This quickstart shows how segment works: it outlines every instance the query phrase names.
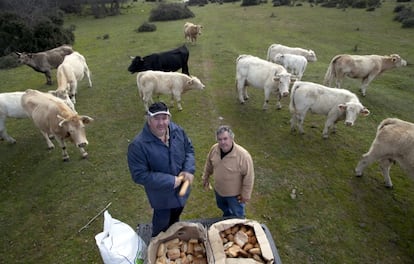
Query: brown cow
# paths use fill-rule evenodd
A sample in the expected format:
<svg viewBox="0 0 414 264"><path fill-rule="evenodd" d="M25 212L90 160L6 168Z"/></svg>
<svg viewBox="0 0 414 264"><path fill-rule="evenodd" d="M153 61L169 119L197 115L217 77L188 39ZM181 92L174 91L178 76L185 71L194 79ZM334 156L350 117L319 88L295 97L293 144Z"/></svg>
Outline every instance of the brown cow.
<svg viewBox="0 0 414 264"><path fill-rule="evenodd" d="M397 162L410 176L414 178L414 124L412 123L395 118L386 118L378 125L376 136L368 152L362 155L362 157L355 170L356 176L359 177L363 175L363 170L373 162L378 161L384 178L386 187L392 188L393 186L389 173L391 167L394 162Z"/></svg>
<svg viewBox="0 0 414 264"><path fill-rule="evenodd" d="M190 22L186 22L184 26L184 33L185 39L192 42L196 42L197 40L197 36L202 34L201 29L204 28L200 25L197 25Z"/></svg>
<svg viewBox="0 0 414 264"><path fill-rule="evenodd" d="M68 45L62 45L62 46L49 50L37 53L15 52L18 56L19 63L28 65L36 71L40 72L45 74L48 85L52 85L51 72L52 69L56 69L63 61L65 56L72 53L73 51L72 47Z"/></svg>
<svg viewBox="0 0 414 264"><path fill-rule="evenodd" d="M340 55L337 55L331 60L324 78L324 84L330 86L333 80L336 79L336 87L340 88L342 80L346 77L357 79L362 79L362 84L360 90L364 97L366 94L366 90L371 81L372 81L381 73L389 69L405 66L408 63L397 54L392 54L388 56L374 55L353 55L344 54Z"/></svg>
<svg viewBox="0 0 414 264"><path fill-rule="evenodd" d="M33 121L35 125L39 128L47 143L49 149L53 149L54 145L49 138L49 135L55 137L62 149L63 157L63 161L69 160L69 156L66 149L65 139L68 138L79 148L83 158L86 158L89 154L83 149L88 143L85 132L85 125L94 120L93 119L85 115L80 116L75 112L61 100L32 89L28 89L22 97L21 104L28 115Z"/></svg>

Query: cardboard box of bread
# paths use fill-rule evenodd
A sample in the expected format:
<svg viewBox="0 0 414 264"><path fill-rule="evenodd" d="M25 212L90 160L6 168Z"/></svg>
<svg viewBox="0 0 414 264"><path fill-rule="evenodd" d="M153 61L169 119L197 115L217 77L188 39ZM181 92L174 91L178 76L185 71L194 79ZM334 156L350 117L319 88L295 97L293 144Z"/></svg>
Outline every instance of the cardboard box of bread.
<svg viewBox="0 0 414 264"><path fill-rule="evenodd" d="M199 223L181 222L177 222L171 226L168 230L159 234L151 240L148 249L148 264L188 264L192 263L197 264L202 264L213 263L208 260L208 255L212 255L207 253L209 249L207 241L207 233L205 227Z"/></svg>
<svg viewBox="0 0 414 264"><path fill-rule="evenodd" d="M253 264L264 263L269 264L274 263L274 258L272 250L267 237L260 223L256 221L247 219L228 219L212 224L208 230L208 240L213 256L215 264Z"/></svg>

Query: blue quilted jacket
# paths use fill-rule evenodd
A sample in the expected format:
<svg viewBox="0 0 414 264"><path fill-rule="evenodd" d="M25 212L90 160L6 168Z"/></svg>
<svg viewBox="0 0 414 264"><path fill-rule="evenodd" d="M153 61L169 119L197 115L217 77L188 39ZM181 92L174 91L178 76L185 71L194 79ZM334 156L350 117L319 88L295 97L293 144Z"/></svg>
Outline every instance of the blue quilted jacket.
<svg viewBox="0 0 414 264"><path fill-rule="evenodd" d="M169 148L158 138L152 134L146 122L141 134L140 132L129 145L127 157L129 169L133 180L138 184L143 185L152 208L157 209L162 209L184 207L191 191L189 187L187 194L182 197L178 196L179 188L174 189L175 178L182 170L194 174L195 170L195 163L194 150L190 139L181 127L171 121L169 125L170 135Z"/></svg>

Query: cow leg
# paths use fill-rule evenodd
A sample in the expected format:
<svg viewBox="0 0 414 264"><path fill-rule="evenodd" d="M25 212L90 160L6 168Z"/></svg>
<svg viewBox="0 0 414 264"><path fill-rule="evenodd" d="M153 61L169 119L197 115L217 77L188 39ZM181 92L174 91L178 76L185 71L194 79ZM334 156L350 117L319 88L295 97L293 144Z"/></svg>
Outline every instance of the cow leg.
<svg viewBox="0 0 414 264"><path fill-rule="evenodd" d="M175 93L173 93L172 96L172 105L174 102L174 98L177 103L178 110L181 111L183 110L181 103L181 96L179 92Z"/></svg>
<svg viewBox="0 0 414 264"><path fill-rule="evenodd" d="M69 85L70 89L69 94L71 99L74 105L75 103L76 105L76 101L77 87L77 82L75 81L71 81Z"/></svg>
<svg viewBox="0 0 414 264"><path fill-rule="evenodd" d="M393 186L390 175L390 169L394 161L387 158L379 160L379 163L382 173L384 177L385 185L388 188L393 188Z"/></svg>
<svg viewBox="0 0 414 264"><path fill-rule="evenodd" d="M240 103L243 104L246 102L244 101L248 99L248 98L246 85L245 87L245 81L243 80L237 80L237 89Z"/></svg>
<svg viewBox="0 0 414 264"><path fill-rule="evenodd" d="M0 137L9 142L13 144L16 143L16 140L10 136L8 134L6 129L5 122L6 118L2 116L0 119Z"/></svg>
<svg viewBox="0 0 414 264"><path fill-rule="evenodd" d="M267 110L268 108L268 104L271 90L266 88L265 86L264 91L264 103L262 108L264 109L262 110Z"/></svg>
<svg viewBox="0 0 414 264"><path fill-rule="evenodd" d="M49 137L49 136L46 132L42 131L41 132L41 133L45 139L48 146L48 148L49 150L54 149L54 145Z"/></svg>
<svg viewBox="0 0 414 264"><path fill-rule="evenodd" d="M51 72L49 71L47 71L43 74L45 74L46 80L46 84L48 85L52 85Z"/></svg>
<svg viewBox="0 0 414 264"><path fill-rule="evenodd" d="M56 140L60 146L62 150L62 159L65 163L65 161L69 161L69 156L67 152L66 145L64 141L64 139L57 137L56 136Z"/></svg>
<svg viewBox="0 0 414 264"><path fill-rule="evenodd" d="M366 97L366 90L369 84L373 79L373 77L369 76L367 77L362 80L362 84L360 89L362 96Z"/></svg>
<svg viewBox="0 0 414 264"><path fill-rule="evenodd" d="M281 96L279 92L277 95L277 103L276 104L277 110L280 110L282 108L281 103L282 96Z"/></svg>

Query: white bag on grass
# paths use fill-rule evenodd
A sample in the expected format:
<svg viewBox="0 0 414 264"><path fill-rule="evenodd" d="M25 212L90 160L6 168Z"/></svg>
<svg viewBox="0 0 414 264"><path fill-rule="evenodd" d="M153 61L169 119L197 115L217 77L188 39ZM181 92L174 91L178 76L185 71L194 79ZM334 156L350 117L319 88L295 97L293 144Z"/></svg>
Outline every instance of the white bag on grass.
<svg viewBox="0 0 414 264"><path fill-rule="evenodd" d="M96 243L100 251L104 264L140 264L146 262L147 248L145 243L129 225L111 217L107 209L104 213L104 226L103 231L95 236Z"/></svg>

